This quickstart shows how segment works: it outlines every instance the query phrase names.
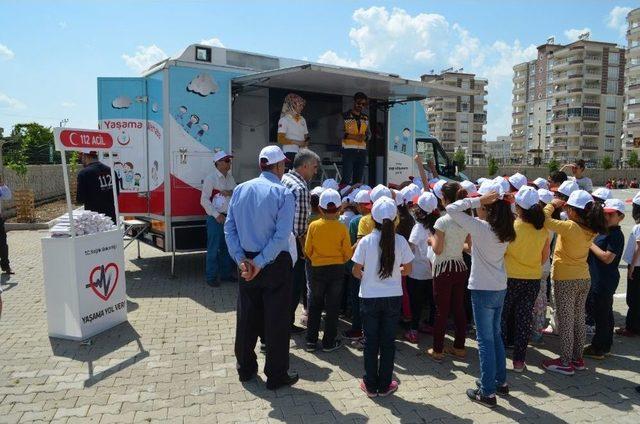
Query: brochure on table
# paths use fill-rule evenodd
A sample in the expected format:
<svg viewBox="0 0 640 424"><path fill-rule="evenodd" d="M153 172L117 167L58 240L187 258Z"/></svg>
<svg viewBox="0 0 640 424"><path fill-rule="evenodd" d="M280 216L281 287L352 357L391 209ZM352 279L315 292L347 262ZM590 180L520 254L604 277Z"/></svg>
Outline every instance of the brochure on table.
<svg viewBox="0 0 640 424"><path fill-rule="evenodd" d="M75 340L83 340L95 335L127 320L126 287L124 262L123 231L120 221L116 223L117 229L80 236L75 233L73 213L70 194L65 151L76 151L85 152L96 151L109 152L113 144L113 138L109 132L91 130L64 128L54 128L54 137L57 150L61 151L67 206L70 224L71 237L46 237L42 239L43 265L49 336ZM115 182L113 162L113 156L109 154L111 165L111 179ZM118 204L114 201L116 217L119 217ZM112 184L115 198L116 194L115 184Z"/></svg>

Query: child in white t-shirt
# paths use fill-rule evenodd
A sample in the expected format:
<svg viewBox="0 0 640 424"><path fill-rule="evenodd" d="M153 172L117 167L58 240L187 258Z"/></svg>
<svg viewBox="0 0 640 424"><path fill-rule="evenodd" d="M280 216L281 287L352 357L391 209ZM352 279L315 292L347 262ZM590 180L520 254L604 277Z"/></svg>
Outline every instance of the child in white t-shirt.
<svg viewBox="0 0 640 424"><path fill-rule="evenodd" d="M640 192L633 197L632 208L632 214L635 224L629 236L624 252L623 259L628 265L626 300L628 307L628 311L626 316L625 327L616 329L616 334L628 336L640 335Z"/></svg>
<svg viewBox="0 0 640 424"><path fill-rule="evenodd" d="M413 227L409 239L410 246L415 257L412 263L412 270L407 278L406 283L410 301L412 319L409 330L405 334L405 338L412 343L418 343L418 327L423 308L428 306L429 312L426 322L421 330L427 333L431 333L435 315L435 304L433 299L432 261L434 254L427 241L435 232L434 225L439 216L437 198L431 192L425 192L418 197L415 212L416 223Z"/></svg>
<svg viewBox="0 0 640 424"><path fill-rule="evenodd" d="M365 339L364 354L365 375L359 387L370 397L387 396L397 390L398 382L392 379L395 351L395 335L400 317L402 293L402 278L411 272L411 262L414 258L408 243L402 236L395 234L394 221L397 215L397 208L394 200L383 197L374 202L371 213L375 224L374 231L360 240L353 256L353 276L361 280L359 296L361 300L360 309Z"/></svg>

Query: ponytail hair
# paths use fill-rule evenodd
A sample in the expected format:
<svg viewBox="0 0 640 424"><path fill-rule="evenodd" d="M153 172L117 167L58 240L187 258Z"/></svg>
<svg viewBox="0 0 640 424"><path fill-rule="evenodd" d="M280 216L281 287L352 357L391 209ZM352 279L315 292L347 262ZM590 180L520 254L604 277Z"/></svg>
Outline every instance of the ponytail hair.
<svg viewBox="0 0 640 424"><path fill-rule="evenodd" d="M636 224L640 224L640 205L633 203L632 206L632 216Z"/></svg>
<svg viewBox="0 0 640 424"><path fill-rule="evenodd" d="M435 209L432 213L429 214L420 208L418 207L415 211L414 216L415 214L415 220L432 233L435 233L435 229L434 227L435 223L440 216L439 210Z"/></svg>
<svg viewBox="0 0 640 424"><path fill-rule="evenodd" d="M523 221L533 225L536 230L540 230L544 227L545 217L542 206L538 203L529 209L525 209L518 206L517 207L519 211L519 215L522 220Z"/></svg>
<svg viewBox="0 0 640 424"><path fill-rule="evenodd" d="M393 274L395 261L395 226L393 221L389 219L384 219L383 224L375 223L375 228L381 231L381 237L379 245L381 250L380 263L380 268L378 274L381 279L389 278Z"/></svg>
<svg viewBox="0 0 640 424"><path fill-rule="evenodd" d="M443 197L447 202L449 204L454 203L457 199L459 201L458 194L462 189L460 184L454 181L451 181L443 184L441 191ZM466 193L465 196L466 198Z"/></svg>
<svg viewBox="0 0 640 424"><path fill-rule="evenodd" d="M606 224L606 219L602 205L595 201L587 204L584 209L577 208L570 206L575 212L581 221L582 226L583 225L595 233L601 234L605 234L608 232Z"/></svg>
<svg viewBox="0 0 640 424"><path fill-rule="evenodd" d="M499 200L494 203L484 206L487 212L487 216L486 220L490 225L491 228L501 242L511 242L515 240L516 236L515 230L513 225L514 221L514 216L511 211L511 204L504 200Z"/></svg>

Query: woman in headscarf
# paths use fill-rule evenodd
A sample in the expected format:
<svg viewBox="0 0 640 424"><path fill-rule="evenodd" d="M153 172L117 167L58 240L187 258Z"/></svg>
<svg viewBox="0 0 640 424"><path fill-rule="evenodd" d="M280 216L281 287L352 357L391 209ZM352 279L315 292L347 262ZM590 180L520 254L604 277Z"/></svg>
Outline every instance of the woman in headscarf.
<svg viewBox="0 0 640 424"><path fill-rule="evenodd" d="M293 93L288 93L284 100L280 118L278 124L278 142L287 157L292 163L295 156L301 147L306 147L309 137L306 122L304 118L301 114L306 102L301 96Z"/></svg>

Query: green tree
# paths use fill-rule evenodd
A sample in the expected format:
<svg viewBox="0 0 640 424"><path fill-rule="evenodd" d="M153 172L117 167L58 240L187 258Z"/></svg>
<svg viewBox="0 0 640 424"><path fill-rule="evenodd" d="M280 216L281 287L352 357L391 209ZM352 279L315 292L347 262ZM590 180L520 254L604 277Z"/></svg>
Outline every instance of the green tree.
<svg viewBox="0 0 640 424"><path fill-rule="evenodd" d="M613 162L610 156L604 156L602 160L602 165L603 169L607 170L612 168L613 166Z"/></svg>
<svg viewBox="0 0 640 424"><path fill-rule="evenodd" d="M495 175L498 171L498 166L497 162L494 158L490 157L489 156L488 165L488 172L489 176L491 176Z"/></svg>
<svg viewBox="0 0 640 424"><path fill-rule="evenodd" d="M37 123L33 122L29 123L16 124L13 128L11 134L12 143L8 144L5 149L5 155L8 163L14 162L17 163L23 162L27 164L37 164L60 163L60 153L55 150L53 133L50 127L45 127Z"/></svg>
<svg viewBox="0 0 640 424"><path fill-rule="evenodd" d="M628 165L633 168L636 168L640 166L640 162L638 158L638 155L636 151L632 150L629 155L628 161Z"/></svg>
<svg viewBox="0 0 640 424"><path fill-rule="evenodd" d="M560 165L556 159L554 158L552 158L548 163L547 165L550 173L552 173L558 171L560 167Z"/></svg>
<svg viewBox="0 0 640 424"><path fill-rule="evenodd" d="M466 158L465 153L463 150L459 149L454 153L453 160L458 167L459 172L460 171L464 171L466 167Z"/></svg>

